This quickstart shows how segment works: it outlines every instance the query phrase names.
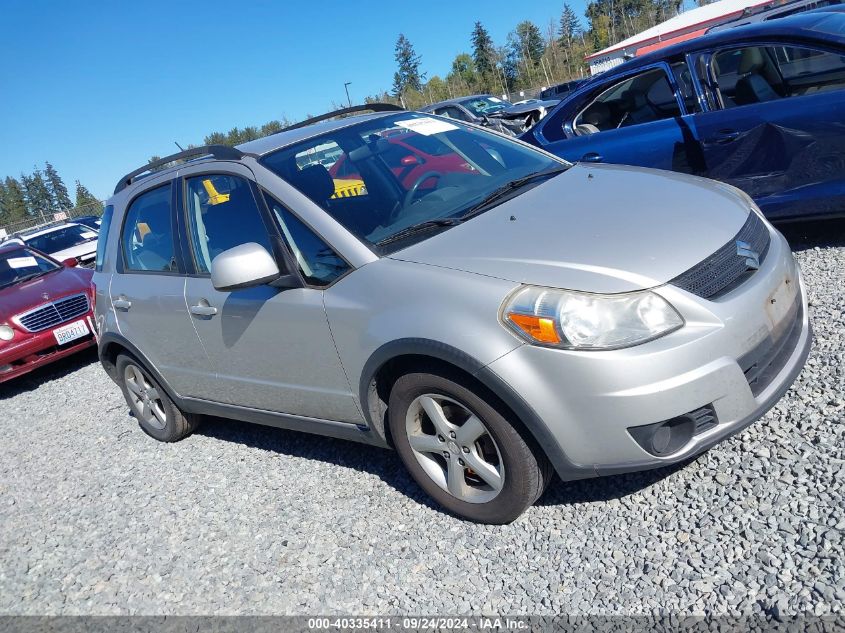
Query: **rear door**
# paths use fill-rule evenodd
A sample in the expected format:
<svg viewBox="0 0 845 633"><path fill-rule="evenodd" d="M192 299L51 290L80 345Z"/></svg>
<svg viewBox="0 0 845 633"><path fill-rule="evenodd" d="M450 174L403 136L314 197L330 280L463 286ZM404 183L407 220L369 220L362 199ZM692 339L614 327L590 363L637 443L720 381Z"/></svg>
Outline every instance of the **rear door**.
<svg viewBox="0 0 845 633"><path fill-rule="evenodd" d="M690 127L688 111L692 112L695 105L690 86L680 83L668 64L660 63L608 79L561 108L539 123L534 134L544 149L571 161L602 162L624 164L695 173L700 166L697 160L697 142Z"/></svg>
<svg viewBox="0 0 845 633"><path fill-rule="evenodd" d="M120 333L153 364L173 390L183 396L195 396L205 391L214 383L215 377L188 315L184 297L185 276L184 263L178 241L174 206L173 182L166 181L139 194L130 201L120 231L120 250L109 288L110 298Z"/></svg>
<svg viewBox="0 0 845 633"><path fill-rule="evenodd" d="M700 70L702 83L708 91L712 111L695 115L695 125L706 165L706 176L737 186L753 197L770 219L845 213L845 54L804 45L794 46L783 43L772 43L727 47L704 54L696 65Z"/></svg>

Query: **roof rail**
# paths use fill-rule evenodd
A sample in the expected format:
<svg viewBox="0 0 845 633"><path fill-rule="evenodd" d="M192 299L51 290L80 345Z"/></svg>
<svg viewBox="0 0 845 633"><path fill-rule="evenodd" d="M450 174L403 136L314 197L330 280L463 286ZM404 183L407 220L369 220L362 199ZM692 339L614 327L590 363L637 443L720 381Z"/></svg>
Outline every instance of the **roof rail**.
<svg viewBox="0 0 845 633"><path fill-rule="evenodd" d="M376 112L405 111L405 109L394 104L386 103L368 103L344 108L308 119L288 126L276 133L284 132L301 128L318 122L352 113L369 111Z"/></svg>
<svg viewBox="0 0 845 633"><path fill-rule="evenodd" d="M114 193L116 194L132 183L136 177L140 175L178 160L185 160L209 155L217 159L224 160L239 160L247 154L235 148L222 145L208 145L197 147L182 151L151 162L146 165L127 174L121 178L115 188Z"/></svg>

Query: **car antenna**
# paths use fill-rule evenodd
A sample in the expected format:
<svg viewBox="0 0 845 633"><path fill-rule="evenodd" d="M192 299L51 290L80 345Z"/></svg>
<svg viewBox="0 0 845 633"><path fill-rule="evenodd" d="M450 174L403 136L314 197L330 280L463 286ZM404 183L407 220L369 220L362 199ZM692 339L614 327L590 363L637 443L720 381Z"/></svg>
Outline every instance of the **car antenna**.
<svg viewBox="0 0 845 633"><path fill-rule="evenodd" d="M174 142L179 149L181 151L185 151L184 149L178 142L174 141Z"/></svg>

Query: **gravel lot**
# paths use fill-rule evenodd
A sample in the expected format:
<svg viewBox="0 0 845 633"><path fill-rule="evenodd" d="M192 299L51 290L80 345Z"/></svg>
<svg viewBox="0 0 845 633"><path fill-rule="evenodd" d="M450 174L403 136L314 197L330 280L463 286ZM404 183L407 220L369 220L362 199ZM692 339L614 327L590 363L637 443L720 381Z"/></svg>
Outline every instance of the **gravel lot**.
<svg viewBox="0 0 845 633"><path fill-rule="evenodd" d="M842 613L845 609L845 504L845 422L843 353L845 349L845 224L828 223L807 231L788 230L810 288L815 342L807 367L788 395L757 424L681 468L568 484L555 481L545 496L516 523L501 528L460 522L430 506L392 452L308 435L212 419L196 434L174 446L155 443L136 427L117 387L107 378L91 352L0 388L3 449L0 453L0 614L398 613L798 613Z"/></svg>

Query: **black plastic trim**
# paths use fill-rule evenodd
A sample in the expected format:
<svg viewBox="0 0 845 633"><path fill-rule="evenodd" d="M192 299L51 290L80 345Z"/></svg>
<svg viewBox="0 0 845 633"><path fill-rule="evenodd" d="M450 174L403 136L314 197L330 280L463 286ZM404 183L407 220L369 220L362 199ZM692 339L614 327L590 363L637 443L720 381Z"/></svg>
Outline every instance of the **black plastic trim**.
<svg viewBox="0 0 845 633"><path fill-rule="evenodd" d="M373 353L364 366L359 384L359 396L363 412L369 426L379 428L381 423L375 424L368 405L370 386L380 368L390 360L407 355L417 355L426 356L449 363L473 376L508 406L520 420L549 459L560 477L566 481L594 477L597 473L592 465L582 465L572 462L563 451L545 423L522 397L495 373L475 358L458 349L438 341L422 338L408 338L397 340L384 344Z"/></svg>
<svg viewBox="0 0 845 633"><path fill-rule="evenodd" d="M345 115L350 114L369 111L378 113L383 112L404 111L405 109L394 104L386 103L372 103L353 106L337 110L321 115L307 119L289 126L273 134L277 134L306 127L315 123Z"/></svg>

